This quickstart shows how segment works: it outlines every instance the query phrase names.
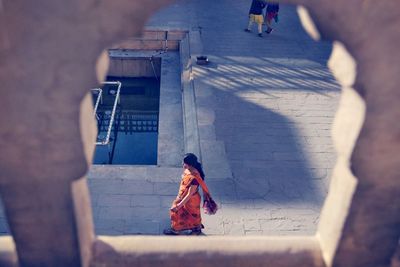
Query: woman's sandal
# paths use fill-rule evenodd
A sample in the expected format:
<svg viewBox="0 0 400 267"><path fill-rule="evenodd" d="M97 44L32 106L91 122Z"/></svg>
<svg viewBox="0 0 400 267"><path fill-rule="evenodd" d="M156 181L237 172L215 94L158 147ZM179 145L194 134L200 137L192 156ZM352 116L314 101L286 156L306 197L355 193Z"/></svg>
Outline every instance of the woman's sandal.
<svg viewBox="0 0 400 267"><path fill-rule="evenodd" d="M268 28L265 32L269 34L273 31L273 28Z"/></svg>
<svg viewBox="0 0 400 267"><path fill-rule="evenodd" d="M171 229L164 229L163 234L166 235L179 235L178 231L176 231L170 228Z"/></svg>
<svg viewBox="0 0 400 267"><path fill-rule="evenodd" d="M192 231L191 235L198 235L202 234L202 233L201 229L193 229L190 231Z"/></svg>
<svg viewBox="0 0 400 267"><path fill-rule="evenodd" d="M172 229L164 229L163 234L166 235L200 235L202 233L201 228L194 228L192 229L183 230L179 231L176 231Z"/></svg>

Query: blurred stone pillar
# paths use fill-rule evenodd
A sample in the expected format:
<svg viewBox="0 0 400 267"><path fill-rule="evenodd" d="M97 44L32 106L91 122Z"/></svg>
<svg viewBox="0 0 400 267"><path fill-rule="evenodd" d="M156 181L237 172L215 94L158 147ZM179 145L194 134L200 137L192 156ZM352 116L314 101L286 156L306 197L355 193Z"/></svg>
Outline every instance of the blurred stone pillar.
<svg viewBox="0 0 400 267"><path fill-rule="evenodd" d="M171 1L163 0L147 2L143 0L137 1L124 0L108 1L86 0L59 1L49 0L29 1L15 0L0 0L0 194L3 198L6 214L16 246L19 260L21 266L55 266L59 267L88 266L90 260L92 243L94 236L89 195L85 175L91 162L94 146L95 131L91 103L88 90L98 84L98 78L103 78L107 70L99 63L97 78L95 64L108 58L104 55L98 60L100 53L115 42L127 37L139 34L148 16L164 4Z"/></svg>
<svg viewBox="0 0 400 267"><path fill-rule="evenodd" d="M388 0L376 2L359 0L349 1L327 1L298 0L289 2L301 2L308 7L319 33L314 35L340 42L335 45L335 63L331 65L335 75L343 87L342 103L334 123L341 129L334 128L334 140L339 155L333 176L329 194L322 212L318 233L325 260L328 266L343 267L389 267L397 246L400 234L400 159L399 124L400 110L398 106L400 95L399 85L400 81L400 54L398 50L400 43L399 29L400 25L400 6L396 0Z"/></svg>

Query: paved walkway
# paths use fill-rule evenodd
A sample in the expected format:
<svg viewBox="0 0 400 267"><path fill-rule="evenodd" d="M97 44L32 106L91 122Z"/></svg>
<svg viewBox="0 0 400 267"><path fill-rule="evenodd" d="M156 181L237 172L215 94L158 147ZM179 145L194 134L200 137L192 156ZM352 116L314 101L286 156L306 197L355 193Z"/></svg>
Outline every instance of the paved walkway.
<svg viewBox="0 0 400 267"><path fill-rule="evenodd" d="M221 209L216 216L204 216L205 235L301 235L314 233L318 222L319 212L326 194L335 157L330 135L330 129L340 95L340 90L325 65L332 46L328 43L315 43L309 38L301 27L294 7L281 5L280 21L273 33L260 38L254 33L247 33L243 31L247 24L247 14L251 0L229 0L181 0L156 14L147 25L152 28L184 29L194 32L200 31L204 54L210 58L211 63L208 67L194 66L193 70L202 156L207 182ZM168 209L177 192L181 169L174 167L116 167L112 170L106 167L96 166L90 174L89 180L96 230L97 234L119 235L124 234L160 234L168 224ZM5 221L0 208L0 232L7 232ZM177 80L175 88L180 89L179 79L170 79Z"/></svg>
<svg viewBox="0 0 400 267"><path fill-rule="evenodd" d="M207 67L194 66L194 74L202 156L210 188L222 205L221 212L217 216L205 218L207 234L243 235L258 234L310 234L315 232L320 210L329 184L329 178L335 159L330 134L331 125L340 95L340 90L325 65L332 46L328 43L317 43L310 39L301 27L295 8L291 6L281 6L280 21L273 33L260 38L254 33L247 33L243 31L247 24L247 13L251 1L221 1L179 1L153 18L149 25L167 25L171 27L184 28L190 23L189 31L200 30L204 54L210 58L211 65Z"/></svg>

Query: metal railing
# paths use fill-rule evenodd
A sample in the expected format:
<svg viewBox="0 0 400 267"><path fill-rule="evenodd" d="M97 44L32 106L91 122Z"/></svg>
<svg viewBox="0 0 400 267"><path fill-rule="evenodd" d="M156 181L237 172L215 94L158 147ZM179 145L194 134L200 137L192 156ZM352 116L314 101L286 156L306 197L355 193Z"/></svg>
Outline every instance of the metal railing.
<svg viewBox="0 0 400 267"><path fill-rule="evenodd" d="M104 82L101 84L107 84L116 85L118 86L117 91L115 95L115 98L108 127L107 128L107 134L105 139L101 141L96 142L95 144L98 145L108 145L110 142L110 137L113 124L115 116L117 106L120 100L120 91L122 83L118 81L110 81L108 82ZM97 111L97 107L95 105L95 112Z"/></svg>
<svg viewBox="0 0 400 267"><path fill-rule="evenodd" d="M100 88L93 88L95 89L91 89L91 91L97 91L98 93L98 94L95 105L94 110L93 116L95 116L98 121L99 119L99 118L97 114L97 110L100 102L102 102L102 89Z"/></svg>

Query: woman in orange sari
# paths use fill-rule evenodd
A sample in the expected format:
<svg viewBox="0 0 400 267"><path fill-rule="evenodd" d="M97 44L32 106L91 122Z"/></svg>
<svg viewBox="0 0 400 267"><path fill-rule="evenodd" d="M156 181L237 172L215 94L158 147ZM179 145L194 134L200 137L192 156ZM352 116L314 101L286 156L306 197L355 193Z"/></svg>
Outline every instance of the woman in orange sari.
<svg viewBox="0 0 400 267"><path fill-rule="evenodd" d="M169 235L197 235L201 234L201 229L205 227L202 225L200 209L201 199L199 192L199 184L202 186L204 194L209 194L206 186L203 181L205 176L200 163L195 155L191 153L187 153L184 157L183 162L183 172L179 190L177 197L173 202L170 209L171 227L172 228L164 230L164 234Z"/></svg>

